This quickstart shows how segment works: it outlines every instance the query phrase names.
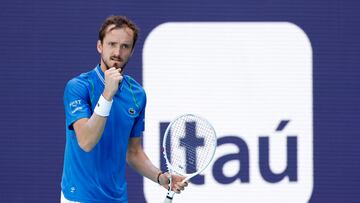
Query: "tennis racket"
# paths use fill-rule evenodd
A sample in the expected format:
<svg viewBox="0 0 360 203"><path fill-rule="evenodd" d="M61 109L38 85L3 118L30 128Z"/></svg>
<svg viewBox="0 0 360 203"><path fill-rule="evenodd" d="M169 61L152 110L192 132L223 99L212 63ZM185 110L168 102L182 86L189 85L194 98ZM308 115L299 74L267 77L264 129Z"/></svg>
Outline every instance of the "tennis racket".
<svg viewBox="0 0 360 203"><path fill-rule="evenodd" d="M163 153L170 176L169 190L163 203L171 203L175 193L171 189L172 182L171 177L172 174L177 174L187 177L182 181L185 182L202 172L209 164L213 158L216 150L217 142L216 132L210 123L206 120L198 116L190 114L186 114L178 117L170 123L165 132L163 142Z"/></svg>

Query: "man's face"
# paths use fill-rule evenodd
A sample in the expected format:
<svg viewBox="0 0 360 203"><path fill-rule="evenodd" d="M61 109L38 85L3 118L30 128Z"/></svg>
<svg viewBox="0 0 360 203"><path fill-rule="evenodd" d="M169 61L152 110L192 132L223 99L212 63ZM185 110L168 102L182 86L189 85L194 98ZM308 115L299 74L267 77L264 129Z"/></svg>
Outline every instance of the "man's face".
<svg viewBox="0 0 360 203"><path fill-rule="evenodd" d="M122 28L116 28L106 32L106 34L102 42L98 39L97 45L97 49L101 56L101 67L103 71L108 69L114 67L118 69L121 68L123 72L125 66L133 51L133 31L127 27ZM110 25L106 30L110 30L114 25Z"/></svg>

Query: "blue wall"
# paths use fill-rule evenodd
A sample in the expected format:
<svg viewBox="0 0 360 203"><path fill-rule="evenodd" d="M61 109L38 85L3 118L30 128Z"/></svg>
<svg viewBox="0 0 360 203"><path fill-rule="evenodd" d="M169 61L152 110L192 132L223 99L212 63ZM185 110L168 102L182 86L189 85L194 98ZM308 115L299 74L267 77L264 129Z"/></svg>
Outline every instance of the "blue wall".
<svg viewBox="0 0 360 203"><path fill-rule="evenodd" d="M111 14L127 15L141 27L141 34L133 57L127 67L127 73L142 82L142 50L145 39L153 28L164 22L219 21L286 21L293 22L304 30L310 39L313 48L314 112L314 188L311 202L358 202L360 198L360 157L360 67L360 4L355 1L330 0L326 1L245 0L205 1L184 0L180 1L132 1L128 0L116 1L35 1L14 0L1 2L0 19L0 55L1 59L0 90L1 94L0 105L0 202L58 202L65 140L65 123L62 103L63 89L67 80L94 67L99 60L95 47L98 29L104 18ZM130 169L128 173L130 202L145 202L142 191L142 178Z"/></svg>

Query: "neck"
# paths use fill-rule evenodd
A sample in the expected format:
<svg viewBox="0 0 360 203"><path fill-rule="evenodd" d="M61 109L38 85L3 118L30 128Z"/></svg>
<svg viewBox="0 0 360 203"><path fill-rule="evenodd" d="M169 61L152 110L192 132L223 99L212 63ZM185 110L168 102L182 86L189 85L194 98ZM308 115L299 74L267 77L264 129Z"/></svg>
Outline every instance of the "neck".
<svg viewBox="0 0 360 203"><path fill-rule="evenodd" d="M105 72L107 69L106 65L104 64L102 60L101 59L100 67L103 73L105 73Z"/></svg>

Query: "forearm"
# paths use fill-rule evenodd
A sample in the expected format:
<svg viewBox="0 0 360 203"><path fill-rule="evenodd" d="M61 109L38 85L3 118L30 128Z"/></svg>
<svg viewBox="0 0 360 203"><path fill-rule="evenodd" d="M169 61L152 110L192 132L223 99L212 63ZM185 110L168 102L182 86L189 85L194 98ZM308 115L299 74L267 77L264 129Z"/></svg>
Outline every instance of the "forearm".
<svg viewBox="0 0 360 203"><path fill-rule="evenodd" d="M74 125L74 129L75 129L79 144L82 149L87 152L91 151L99 141L102 135L108 117L112 106L112 96L106 98L101 95L96 106L92 115L89 119L84 119L77 121Z"/></svg>
<svg viewBox="0 0 360 203"><path fill-rule="evenodd" d="M153 165L144 152L142 150L137 153L129 153L129 150L127 156L127 161L129 165L142 175L155 182L158 183L167 190L169 189L169 185L170 181L168 175L162 173L160 169ZM171 190L175 192L175 193L179 193L189 184L186 182L182 182L185 178L184 176L172 175L172 179ZM159 175L159 183L157 179Z"/></svg>
<svg viewBox="0 0 360 203"><path fill-rule="evenodd" d="M140 151L134 152L130 152L128 151L127 157L127 161L130 166L143 176L157 183L157 177L161 170L156 167L149 159L143 151L142 150Z"/></svg>
<svg viewBox="0 0 360 203"><path fill-rule="evenodd" d="M98 115L94 112L93 114L89 119L79 120L74 126L76 133L77 138L79 145L84 151L88 152L92 150L99 141L102 135L106 123L107 117L103 117Z"/></svg>

